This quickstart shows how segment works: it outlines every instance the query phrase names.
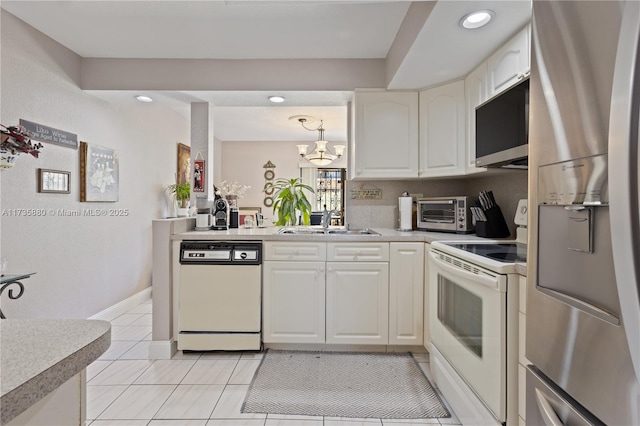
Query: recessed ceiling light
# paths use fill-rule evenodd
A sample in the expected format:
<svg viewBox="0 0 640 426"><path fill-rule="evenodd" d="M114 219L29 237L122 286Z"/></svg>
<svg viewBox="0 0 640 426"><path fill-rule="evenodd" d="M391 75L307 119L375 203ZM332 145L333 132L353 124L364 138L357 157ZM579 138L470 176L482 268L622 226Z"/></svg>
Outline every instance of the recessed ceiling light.
<svg viewBox="0 0 640 426"><path fill-rule="evenodd" d="M285 98L282 96L271 96L268 98L271 102L276 103L281 103L285 101Z"/></svg>
<svg viewBox="0 0 640 426"><path fill-rule="evenodd" d="M482 27L486 25L491 21L495 14L492 10L480 10L467 14L460 22L461 26L467 29L474 29Z"/></svg>
<svg viewBox="0 0 640 426"><path fill-rule="evenodd" d="M138 101L145 102L152 102L153 100L153 99L147 96L141 95L136 96L136 98Z"/></svg>

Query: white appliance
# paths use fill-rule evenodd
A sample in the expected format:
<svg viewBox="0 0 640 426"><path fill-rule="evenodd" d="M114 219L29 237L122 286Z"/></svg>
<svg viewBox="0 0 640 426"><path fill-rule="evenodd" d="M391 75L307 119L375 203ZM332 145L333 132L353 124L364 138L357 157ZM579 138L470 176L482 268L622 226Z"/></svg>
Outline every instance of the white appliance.
<svg viewBox="0 0 640 426"><path fill-rule="evenodd" d="M526 357L532 363L527 369L526 420L531 425L640 425L640 198L639 179L640 154L638 141L640 110L640 1L534 1L533 5L530 144L530 260L527 289Z"/></svg>
<svg viewBox="0 0 640 426"><path fill-rule="evenodd" d="M182 241L180 248L180 268L178 320L178 350L259 350L261 346L261 281L262 243L258 241L227 242L221 241Z"/></svg>
<svg viewBox="0 0 640 426"><path fill-rule="evenodd" d="M504 241L486 240L439 242L432 242L429 261L429 319L431 338L431 367L434 380L462 423L466 425L485 425L518 424L518 331L519 277L516 273L516 263L526 263L526 233L519 232L516 240ZM516 224L526 227L526 200L521 200L516 216Z"/></svg>

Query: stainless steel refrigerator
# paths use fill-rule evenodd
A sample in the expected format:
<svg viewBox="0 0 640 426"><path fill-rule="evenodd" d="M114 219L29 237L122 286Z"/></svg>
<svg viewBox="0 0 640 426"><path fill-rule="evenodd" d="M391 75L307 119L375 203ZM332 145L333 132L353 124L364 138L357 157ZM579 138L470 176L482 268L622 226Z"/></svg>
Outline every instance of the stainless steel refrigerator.
<svg viewBox="0 0 640 426"><path fill-rule="evenodd" d="M640 184L638 134L640 130L640 58L639 53L640 1L543 1L533 0L532 64L530 84L529 194L530 216L527 301L526 356L531 363L527 370L526 425L593 424L640 426Z"/></svg>

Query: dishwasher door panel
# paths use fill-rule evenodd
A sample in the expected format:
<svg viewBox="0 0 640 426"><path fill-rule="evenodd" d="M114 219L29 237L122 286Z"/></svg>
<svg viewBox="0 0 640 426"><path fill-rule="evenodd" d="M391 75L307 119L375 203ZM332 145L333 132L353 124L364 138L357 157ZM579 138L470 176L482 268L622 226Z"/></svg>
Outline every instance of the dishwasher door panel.
<svg viewBox="0 0 640 426"><path fill-rule="evenodd" d="M254 265L200 265L181 265L180 279L179 322L179 331L226 332L259 332L261 323L261 267Z"/></svg>

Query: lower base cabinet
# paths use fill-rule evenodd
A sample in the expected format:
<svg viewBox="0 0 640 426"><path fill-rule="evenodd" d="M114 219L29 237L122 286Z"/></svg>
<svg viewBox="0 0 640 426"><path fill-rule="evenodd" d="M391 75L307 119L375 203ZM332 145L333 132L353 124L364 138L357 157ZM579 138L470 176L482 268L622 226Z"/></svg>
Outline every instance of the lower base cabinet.
<svg viewBox="0 0 640 426"><path fill-rule="evenodd" d="M388 275L389 267L387 262L328 262L326 283L327 287L326 304L326 343L363 344L381 344L386 345L388 341L388 298L389 286Z"/></svg>
<svg viewBox="0 0 640 426"><path fill-rule="evenodd" d="M263 342L268 343L324 343L325 339L325 262L304 262L264 261L263 266Z"/></svg>
<svg viewBox="0 0 640 426"><path fill-rule="evenodd" d="M265 242L263 268L263 343L316 343L362 345L423 345L423 327L424 243L352 242L304 243L286 242Z"/></svg>

